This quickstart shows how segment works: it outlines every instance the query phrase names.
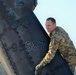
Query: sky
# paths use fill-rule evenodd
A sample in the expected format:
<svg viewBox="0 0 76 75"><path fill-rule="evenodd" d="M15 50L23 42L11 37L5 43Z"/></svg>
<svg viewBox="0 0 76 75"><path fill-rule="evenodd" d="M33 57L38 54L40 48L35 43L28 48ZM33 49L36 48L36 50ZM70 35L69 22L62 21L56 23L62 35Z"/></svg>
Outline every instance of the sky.
<svg viewBox="0 0 76 75"><path fill-rule="evenodd" d="M65 30L69 35L74 44L74 45L76 49L76 32L75 34L76 30L76 0L38 0L38 4L35 9L34 12L41 24L46 31L45 24L45 22L48 17L52 17L56 19L57 25L58 26L62 27L64 30L65 28Z"/></svg>

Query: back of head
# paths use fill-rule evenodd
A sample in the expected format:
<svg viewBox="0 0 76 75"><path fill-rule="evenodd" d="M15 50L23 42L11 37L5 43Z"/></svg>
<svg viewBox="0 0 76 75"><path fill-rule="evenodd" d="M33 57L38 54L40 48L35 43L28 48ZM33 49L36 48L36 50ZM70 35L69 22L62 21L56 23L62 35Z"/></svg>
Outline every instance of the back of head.
<svg viewBox="0 0 76 75"><path fill-rule="evenodd" d="M9 12L8 14L11 16L12 15L16 17L16 19L22 17L23 17L24 14L22 13L26 10L29 9L33 11L35 8L37 4L37 0L3 0L5 4L6 5Z"/></svg>

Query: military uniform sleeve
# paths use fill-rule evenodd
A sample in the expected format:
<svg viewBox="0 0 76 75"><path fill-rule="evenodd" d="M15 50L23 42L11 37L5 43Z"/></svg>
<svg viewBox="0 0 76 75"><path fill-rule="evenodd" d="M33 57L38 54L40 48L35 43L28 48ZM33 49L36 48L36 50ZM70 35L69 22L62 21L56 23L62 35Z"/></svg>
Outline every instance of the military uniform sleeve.
<svg viewBox="0 0 76 75"><path fill-rule="evenodd" d="M65 58L69 65L73 73L76 65L76 50L74 49L69 49L69 52L67 52L67 56Z"/></svg>
<svg viewBox="0 0 76 75"><path fill-rule="evenodd" d="M57 35L53 37L52 36L51 41L49 45L49 49L45 56L41 62L42 65L44 66L49 63L50 63L50 62L54 57L57 50L58 49L59 41L56 37L57 37Z"/></svg>

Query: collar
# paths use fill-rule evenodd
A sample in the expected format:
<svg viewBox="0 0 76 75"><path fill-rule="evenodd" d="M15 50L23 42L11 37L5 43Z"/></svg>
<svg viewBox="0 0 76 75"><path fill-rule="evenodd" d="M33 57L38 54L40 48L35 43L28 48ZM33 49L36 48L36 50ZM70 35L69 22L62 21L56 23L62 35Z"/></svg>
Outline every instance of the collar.
<svg viewBox="0 0 76 75"><path fill-rule="evenodd" d="M50 36L54 35L56 32L56 28L54 31L50 33Z"/></svg>

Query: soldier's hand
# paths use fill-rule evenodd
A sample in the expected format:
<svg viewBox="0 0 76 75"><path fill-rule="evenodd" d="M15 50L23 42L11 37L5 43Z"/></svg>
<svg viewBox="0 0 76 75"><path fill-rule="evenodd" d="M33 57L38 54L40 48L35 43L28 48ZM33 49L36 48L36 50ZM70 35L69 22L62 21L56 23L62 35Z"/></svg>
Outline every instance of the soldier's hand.
<svg viewBox="0 0 76 75"><path fill-rule="evenodd" d="M35 68L35 75L41 75L43 67L41 64L38 64Z"/></svg>

